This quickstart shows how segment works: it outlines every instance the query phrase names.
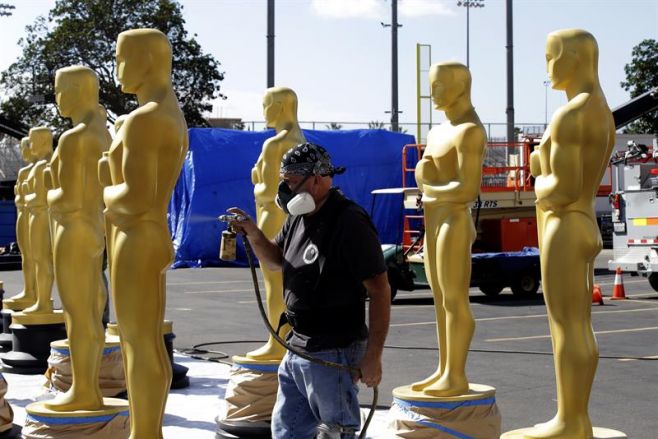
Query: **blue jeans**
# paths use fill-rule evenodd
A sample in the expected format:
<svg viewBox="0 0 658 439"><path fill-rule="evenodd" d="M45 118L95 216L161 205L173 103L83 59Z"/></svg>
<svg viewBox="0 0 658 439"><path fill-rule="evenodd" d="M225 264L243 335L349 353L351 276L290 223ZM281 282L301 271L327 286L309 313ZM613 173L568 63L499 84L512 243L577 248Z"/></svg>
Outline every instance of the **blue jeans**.
<svg viewBox="0 0 658 439"><path fill-rule="evenodd" d="M315 437L319 425L323 424L332 429L342 429L341 439L350 439L355 437L355 433L360 427L360 413L358 399L358 387L354 384L348 371L313 363L289 352L283 358L278 370L279 388L272 418L272 435L274 439L310 439ZM359 340L345 348L324 350L308 353L314 357L333 362L358 367L366 348L366 340Z"/></svg>

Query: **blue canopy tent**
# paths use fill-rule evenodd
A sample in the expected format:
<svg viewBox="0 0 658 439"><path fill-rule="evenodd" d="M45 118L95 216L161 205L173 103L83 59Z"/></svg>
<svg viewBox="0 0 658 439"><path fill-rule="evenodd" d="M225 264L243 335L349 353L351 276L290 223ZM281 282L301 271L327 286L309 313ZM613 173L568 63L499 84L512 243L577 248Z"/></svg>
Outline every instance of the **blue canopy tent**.
<svg viewBox="0 0 658 439"><path fill-rule="evenodd" d="M255 211L251 170L259 155L264 141L275 134L272 130L255 132L220 129L193 128L189 130L190 148L169 206L169 223L175 247L175 267L227 266L231 265L244 266L247 261L240 241L238 247L238 258L234 264L220 261L218 256L221 233L225 228L225 224L218 222L217 217L231 207L241 207L255 218ZM371 190L401 186L401 151L404 144L414 143L414 136L382 130L342 130L328 131L304 130L304 135L309 142L321 145L327 149L335 165L347 167L345 174L334 177L334 185L340 187L346 196L357 202L370 213L372 205ZM402 228L401 209L402 197L389 197L377 201L373 215L374 222L378 229L382 243L395 243L400 241Z"/></svg>

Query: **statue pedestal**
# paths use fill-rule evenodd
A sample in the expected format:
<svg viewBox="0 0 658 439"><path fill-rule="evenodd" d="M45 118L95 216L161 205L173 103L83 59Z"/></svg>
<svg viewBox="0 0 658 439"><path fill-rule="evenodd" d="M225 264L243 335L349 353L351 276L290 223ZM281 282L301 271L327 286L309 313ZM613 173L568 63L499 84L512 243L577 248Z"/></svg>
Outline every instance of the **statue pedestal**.
<svg viewBox="0 0 658 439"><path fill-rule="evenodd" d="M259 361L240 356L234 356L232 360L234 364L231 370L225 396L226 406L226 413L219 415L216 420L218 426L215 439L251 438L258 439L271 439L270 423L278 389L278 379L277 372L281 360Z"/></svg>
<svg viewBox="0 0 658 439"><path fill-rule="evenodd" d="M627 439L627 435L621 432L605 428L593 427L593 439ZM535 427L530 427L526 428L519 429L504 433L500 438L503 439L528 439L533 438L532 433L537 431ZM555 436L556 438L559 436Z"/></svg>
<svg viewBox="0 0 658 439"><path fill-rule="evenodd" d="M501 416L496 404L495 393L495 387L477 384L470 384L468 394L450 397L435 397L411 390L410 386L402 386L393 390L394 401L389 412L388 437L394 438L417 439L466 437L488 438L499 438L501 426Z"/></svg>
<svg viewBox="0 0 658 439"><path fill-rule="evenodd" d="M0 439L17 437L13 422L13 410L5 398L5 395L7 391L7 383L1 373L0 375Z"/></svg>
<svg viewBox="0 0 658 439"><path fill-rule="evenodd" d="M0 311L0 315L2 320L2 333L0 333L0 351L5 352L12 350L12 337L11 332L9 328L11 324L11 316L14 311L8 308L5 308Z"/></svg>
<svg viewBox="0 0 658 439"><path fill-rule="evenodd" d="M104 407L99 410L82 410L65 412L53 411L43 406L44 402L30 403L26 408L27 415L25 425L22 430L23 438L28 439L54 439L66 437L104 439L128 439L130 430L128 401L112 398L104 398Z"/></svg>
<svg viewBox="0 0 658 439"><path fill-rule="evenodd" d="M22 312L16 312L12 314L12 323L10 327L12 334L12 342L13 350L4 354L0 357L8 372L23 374L40 374L45 372L47 368L47 362L50 352L50 342L66 337L63 311L56 310L51 313L36 313L26 314Z"/></svg>
<svg viewBox="0 0 658 439"><path fill-rule="evenodd" d="M3 308L0 312L2 320L2 332L0 335L0 352L6 352L12 350L13 337L11 332L12 316L13 313L22 311L35 303L33 299L29 300L21 299L16 299L10 298L2 301L3 305ZM54 301L50 298L52 308Z"/></svg>
<svg viewBox="0 0 658 439"><path fill-rule="evenodd" d="M178 364L174 362L173 351L173 342L175 335L173 332L173 322L166 320L163 323L163 330L165 346L169 357L172 368L172 378L171 389L180 389L189 387L190 383L187 374L189 369L186 367Z"/></svg>
<svg viewBox="0 0 658 439"><path fill-rule="evenodd" d="M173 322L166 320L163 323L163 330L165 347L169 357L172 369L172 382L170 388L175 389L187 388L189 385L189 377L187 376L188 368L184 366L174 363L173 352L173 340L176 336L173 332ZM117 323L112 322L107 325L107 336L120 338L119 329Z"/></svg>
<svg viewBox="0 0 658 439"><path fill-rule="evenodd" d="M16 311L19 311L31 306L35 303L35 299L27 299L23 298L19 299L10 298L2 300L3 306L4 309L8 309Z"/></svg>
<svg viewBox="0 0 658 439"><path fill-rule="evenodd" d="M114 337L109 337L105 342L102 357L99 376L99 386L104 397L115 397L126 392L126 387L125 376L120 345L118 338ZM71 360L68 339L64 340L58 340L51 343L50 357L48 359L48 369L45 374L51 389L61 392L67 391L72 386L72 379Z"/></svg>

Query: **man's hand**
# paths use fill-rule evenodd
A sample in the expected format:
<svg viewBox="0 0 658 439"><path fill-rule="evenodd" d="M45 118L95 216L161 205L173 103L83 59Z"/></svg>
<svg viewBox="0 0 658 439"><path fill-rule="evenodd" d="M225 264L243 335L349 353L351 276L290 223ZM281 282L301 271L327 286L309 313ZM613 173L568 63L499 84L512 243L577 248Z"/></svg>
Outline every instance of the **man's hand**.
<svg viewBox="0 0 658 439"><path fill-rule="evenodd" d="M261 264L265 265L270 271L281 271L282 267L283 258L281 249L272 241L267 238L254 221L250 218L246 212L236 207L233 207L227 210L230 213L241 216L240 220L231 221L232 227L234 231L245 234L249 241L255 254L258 258Z"/></svg>
<svg viewBox="0 0 658 439"><path fill-rule="evenodd" d="M233 214L240 215L244 218L244 220L231 222L233 229L237 232L242 233L246 235L253 235L259 230L255 222L251 219L247 213L237 207L233 207L227 210L227 211Z"/></svg>
<svg viewBox="0 0 658 439"><path fill-rule="evenodd" d="M372 278L362 281L370 297L369 312L369 320L368 324L369 328L368 347L359 367L362 373L361 381L369 387L374 387L380 383L382 376L382 355L390 319L391 293L386 270Z"/></svg>
<svg viewBox="0 0 658 439"><path fill-rule="evenodd" d="M382 365L381 356L376 354L372 354L369 349L364 356L359 366L361 373L361 377L354 378L355 383L361 380L367 387L375 387L381 382L382 374Z"/></svg>

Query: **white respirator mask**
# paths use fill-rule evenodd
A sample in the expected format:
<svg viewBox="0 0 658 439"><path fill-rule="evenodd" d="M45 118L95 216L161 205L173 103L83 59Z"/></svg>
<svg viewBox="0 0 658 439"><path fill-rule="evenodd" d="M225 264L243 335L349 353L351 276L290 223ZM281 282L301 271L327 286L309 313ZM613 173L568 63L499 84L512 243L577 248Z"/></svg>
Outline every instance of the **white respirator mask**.
<svg viewBox="0 0 658 439"><path fill-rule="evenodd" d="M287 214L295 216L308 214L314 211L316 207L313 197L308 192L296 193L296 192L306 181L312 175L307 175L294 189L290 189L287 183L283 181L279 184L278 191L275 201L278 207L282 209Z"/></svg>

